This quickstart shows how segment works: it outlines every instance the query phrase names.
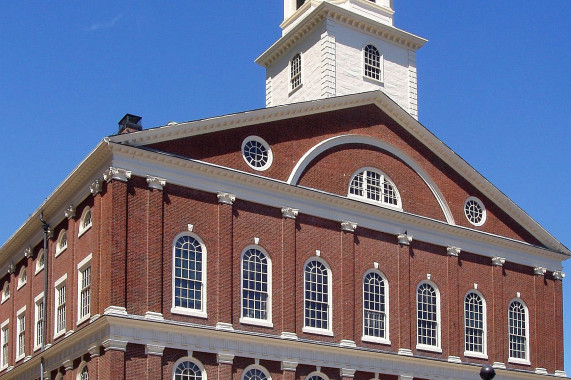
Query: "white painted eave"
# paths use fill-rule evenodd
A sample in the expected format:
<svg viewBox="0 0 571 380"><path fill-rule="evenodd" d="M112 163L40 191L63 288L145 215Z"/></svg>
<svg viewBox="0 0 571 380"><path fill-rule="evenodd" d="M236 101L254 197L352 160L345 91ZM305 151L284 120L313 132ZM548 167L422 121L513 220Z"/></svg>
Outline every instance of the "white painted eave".
<svg viewBox="0 0 571 380"><path fill-rule="evenodd" d="M335 20L337 22L381 38L386 41L415 51L421 48L428 40L407 32L390 25L384 24L353 12L330 2L323 2L306 15L303 11L303 7L295 14L285 22L294 22L296 17L303 17L303 19L256 59L255 62L262 66L267 67L277 59L294 44L301 39L327 18Z"/></svg>

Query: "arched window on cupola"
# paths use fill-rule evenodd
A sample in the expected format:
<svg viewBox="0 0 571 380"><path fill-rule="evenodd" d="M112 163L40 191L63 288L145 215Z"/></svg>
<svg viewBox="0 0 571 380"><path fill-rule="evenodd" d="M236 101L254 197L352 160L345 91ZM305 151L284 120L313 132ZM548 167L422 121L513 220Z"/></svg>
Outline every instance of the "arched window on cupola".
<svg viewBox="0 0 571 380"><path fill-rule="evenodd" d="M378 204L393 207L400 209L402 208L400 195L395 185L391 179L382 172L377 169L371 168L362 168L353 175L350 181L348 196L351 198L369 201Z"/></svg>
<svg viewBox="0 0 571 380"><path fill-rule="evenodd" d="M301 70L302 70L301 65L301 54L297 53L299 54L294 55L294 56L290 62L290 92L300 87L302 83Z"/></svg>
<svg viewBox="0 0 571 380"><path fill-rule="evenodd" d="M379 50L375 46L371 45L367 45L364 49L364 76L378 81L382 81L382 73L381 56Z"/></svg>

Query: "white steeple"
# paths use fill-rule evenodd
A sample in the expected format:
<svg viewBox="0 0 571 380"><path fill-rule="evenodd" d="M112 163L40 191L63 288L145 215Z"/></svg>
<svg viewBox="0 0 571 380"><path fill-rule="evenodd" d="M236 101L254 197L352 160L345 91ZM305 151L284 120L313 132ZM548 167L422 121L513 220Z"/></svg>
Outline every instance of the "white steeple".
<svg viewBox="0 0 571 380"><path fill-rule="evenodd" d="M382 90L414 117L418 118L417 101L416 51L423 46L426 40L393 27L393 0L284 0L284 20L281 25L283 36L255 61L266 68L266 107L375 90Z"/></svg>

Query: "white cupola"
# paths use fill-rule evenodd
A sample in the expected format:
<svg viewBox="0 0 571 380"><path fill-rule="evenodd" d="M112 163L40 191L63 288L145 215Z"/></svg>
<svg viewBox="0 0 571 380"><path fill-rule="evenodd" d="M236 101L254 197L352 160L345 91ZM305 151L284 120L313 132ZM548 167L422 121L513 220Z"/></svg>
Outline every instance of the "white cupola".
<svg viewBox="0 0 571 380"><path fill-rule="evenodd" d="M416 52L427 40L393 27L393 0L284 0L284 20L281 25L283 36L255 61L266 68L266 107L375 90L383 91L414 117L418 118L416 59Z"/></svg>

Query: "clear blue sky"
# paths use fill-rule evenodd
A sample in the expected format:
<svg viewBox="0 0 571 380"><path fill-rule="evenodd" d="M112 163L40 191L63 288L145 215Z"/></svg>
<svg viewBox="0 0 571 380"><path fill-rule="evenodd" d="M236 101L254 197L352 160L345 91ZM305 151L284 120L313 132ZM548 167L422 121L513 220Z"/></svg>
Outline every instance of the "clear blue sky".
<svg viewBox="0 0 571 380"><path fill-rule="evenodd" d="M142 115L144 128L163 125L172 120L179 122L264 107L264 70L252 61L279 37L283 3L277 0L219 1L43 1L23 1L3 1L0 16L0 160L4 172L0 177L0 243L5 241L103 137L116 132L117 123L126 112ZM430 40L418 53L420 121L568 247L571 243L571 196L570 143L571 77L568 68L571 57L571 0L553 0L539 3L509 1L468 2L455 0L395 0L395 26ZM565 280L566 372L571 373L571 261L563 265L570 278Z"/></svg>

